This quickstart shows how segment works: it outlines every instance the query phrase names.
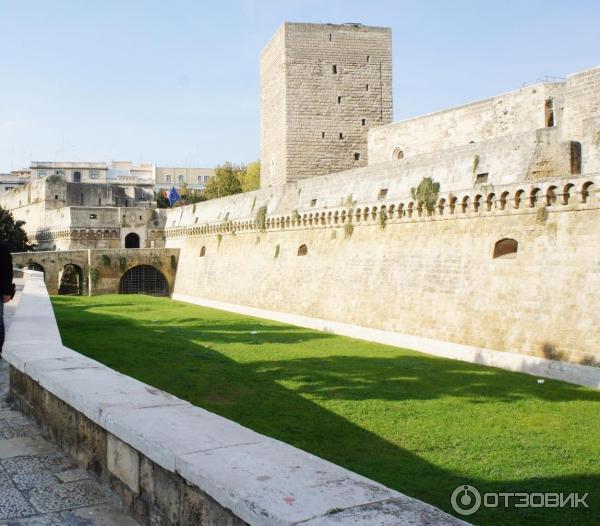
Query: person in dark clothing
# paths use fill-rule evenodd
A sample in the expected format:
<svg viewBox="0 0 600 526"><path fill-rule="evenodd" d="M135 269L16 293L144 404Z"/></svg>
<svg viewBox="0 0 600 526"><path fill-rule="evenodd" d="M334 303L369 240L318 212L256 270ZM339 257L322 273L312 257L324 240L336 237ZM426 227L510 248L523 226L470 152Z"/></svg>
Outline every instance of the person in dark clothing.
<svg viewBox="0 0 600 526"><path fill-rule="evenodd" d="M0 294L1 298L0 305L0 357L5 337L5 331L3 313L4 315L4 304L8 302L13 298L14 294L13 276L12 257L6 245L0 243Z"/></svg>

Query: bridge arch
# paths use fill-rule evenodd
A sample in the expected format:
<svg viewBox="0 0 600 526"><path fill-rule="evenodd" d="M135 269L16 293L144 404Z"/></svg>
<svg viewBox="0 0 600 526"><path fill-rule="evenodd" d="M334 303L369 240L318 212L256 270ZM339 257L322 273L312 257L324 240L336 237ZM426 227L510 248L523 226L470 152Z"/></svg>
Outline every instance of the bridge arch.
<svg viewBox="0 0 600 526"><path fill-rule="evenodd" d="M84 270L78 265L71 263L67 263L62 269L59 274L58 295L83 295L85 290Z"/></svg>
<svg viewBox="0 0 600 526"><path fill-rule="evenodd" d="M121 278L119 284L119 294L146 294L160 296L169 296L169 290L168 282L163 273L153 266L141 264L130 268Z"/></svg>

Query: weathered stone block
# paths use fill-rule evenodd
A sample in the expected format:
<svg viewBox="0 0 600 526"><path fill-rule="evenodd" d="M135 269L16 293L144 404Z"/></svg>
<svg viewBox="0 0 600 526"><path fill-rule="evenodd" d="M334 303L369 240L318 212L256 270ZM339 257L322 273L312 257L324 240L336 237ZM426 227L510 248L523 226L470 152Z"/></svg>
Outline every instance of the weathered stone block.
<svg viewBox="0 0 600 526"><path fill-rule="evenodd" d="M139 477L139 455L137 451L111 434L109 433L107 437L107 463L108 471L120 480L136 494L140 492Z"/></svg>

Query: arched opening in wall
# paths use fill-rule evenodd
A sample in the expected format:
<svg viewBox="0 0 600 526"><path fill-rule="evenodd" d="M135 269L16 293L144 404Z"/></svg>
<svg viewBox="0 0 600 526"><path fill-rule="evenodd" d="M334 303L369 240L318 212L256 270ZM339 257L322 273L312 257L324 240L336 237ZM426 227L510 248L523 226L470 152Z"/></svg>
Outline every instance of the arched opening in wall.
<svg viewBox="0 0 600 526"><path fill-rule="evenodd" d="M140 239L139 235L133 232L130 233L125 236L125 248L140 248Z"/></svg>
<svg viewBox="0 0 600 526"><path fill-rule="evenodd" d="M514 239L508 238L504 238L495 243L493 254L493 259L500 258L515 258L518 250L518 242Z"/></svg>
<svg viewBox="0 0 600 526"><path fill-rule="evenodd" d="M400 160L404 158L404 151L399 147L398 147L394 150L393 155L393 160Z"/></svg>
<svg viewBox="0 0 600 526"><path fill-rule="evenodd" d="M565 205L569 204L571 197L571 191L575 184L569 183L563 188L562 202Z"/></svg>
<svg viewBox="0 0 600 526"><path fill-rule="evenodd" d="M462 211L463 213L467 213L469 209L470 202L470 198L469 196L465 196L462 201Z"/></svg>
<svg viewBox="0 0 600 526"><path fill-rule="evenodd" d="M538 201L538 197L540 190L539 188L535 188L531 190L530 195L530 207L532 208L537 206Z"/></svg>
<svg viewBox="0 0 600 526"><path fill-rule="evenodd" d="M73 174L73 182L77 183L81 182L81 172L77 171L76 170Z"/></svg>
<svg viewBox="0 0 600 526"><path fill-rule="evenodd" d="M206 247L204 246L202 246L200 250L200 254L199 252L200 257L204 257L206 254Z"/></svg>
<svg viewBox="0 0 600 526"><path fill-rule="evenodd" d="M594 183L590 181L588 181L582 185L581 198L581 202L583 203L587 203L589 199L593 194L594 190Z"/></svg>
<svg viewBox="0 0 600 526"><path fill-rule="evenodd" d="M63 268L60 274L58 292L59 295L82 295L84 292L84 281L82 268L74 264L66 264Z"/></svg>
<svg viewBox="0 0 600 526"><path fill-rule="evenodd" d="M297 253L298 256L306 256L308 252L308 249L306 244L303 244L299 246Z"/></svg>
<svg viewBox="0 0 600 526"><path fill-rule="evenodd" d="M152 266L148 265L138 265L128 270L122 277L119 283L119 294L144 294L160 296L167 296L169 292L168 284L166 278L159 270Z"/></svg>
<svg viewBox="0 0 600 526"><path fill-rule="evenodd" d="M546 196L546 205L548 206L552 206L556 204L557 198L556 191L557 187L555 186L551 186L547 189Z"/></svg>
<svg viewBox="0 0 600 526"><path fill-rule="evenodd" d="M499 202L500 208L502 210L504 210L506 206L508 199L509 193L510 192L506 191L501 194Z"/></svg>
<svg viewBox="0 0 600 526"><path fill-rule="evenodd" d="M486 202L486 207L487 211L492 211L493 207L494 208L496 197L494 193L490 193L487 197Z"/></svg>
<svg viewBox="0 0 600 526"><path fill-rule="evenodd" d="M25 268L29 270L37 271L42 273L45 274L45 270L41 264L34 262L29 262L26 266Z"/></svg>
<svg viewBox="0 0 600 526"><path fill-rule="evenodd" d="M545 102L545 127L552 127L555 125L554 108L554 99L547 99Z"/></svg>
<svg viewBox="0 0 600 526"><path fill-rule="evenodd" d="M520 189L515 193L514 202L514 207L515 209L519 209L520 207L523 195L525 192L524 190Z"/></svg>

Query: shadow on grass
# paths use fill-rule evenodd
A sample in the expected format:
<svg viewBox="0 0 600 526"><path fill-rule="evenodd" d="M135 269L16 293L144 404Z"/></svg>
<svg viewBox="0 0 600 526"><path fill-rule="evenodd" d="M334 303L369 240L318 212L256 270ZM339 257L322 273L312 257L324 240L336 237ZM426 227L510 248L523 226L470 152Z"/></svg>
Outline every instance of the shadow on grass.
<svg viewBox="0 0 600 526"><path fill-rule="evenodd" d="M155 315L152 308L143 310L151 314L147 319L140 319L139 299L114 304L67 298L53 298L64 344L115 369L270 436L287 442L454 514L450 506L450 493L460 484L471 484L482 492L588 492L590 509L483 509L468 519L476 524L537 525L596 525L600 500L600 475L537 476L528 474L513 480L489 480L482 477L469 477L457 470L446 469L323 407L319 402L345 403L401 401L406 402L458 398L460 410L449 418L461 419L461 412L477 404L515 404L532 399L547 402L599 402L600 394L562 382L548 382L541 388L532 377L460 362L441 359L373 344L359 343L381 352L386 349L397 356L353 356L347 351L359 342L318 332L171 302L167 311ZM495 456L494 433L490 430L489 442L474 433L486 433L485 420L481 429L453 439L485 443L471 445L483 455ZM545 436L541 429L536 446L547 449L547 456L561 455L559 443L543 443ZM253 345L252 353L264 351L265 359L244 361L244 348ZM313 350L322 352L334 347L340 354L336 356L306 357ZM239 354L240 360L234 360L223 354L232 350ZM518 459L507 458L501 461L518 467ZM439 417L445 416L451 406L437 409ZM597 459L591 458L590 471L597 469ZM197 309L198 317L189 317L190 309ZM471 444L459 443L456 448L470 448ZM116 308L124 314L102 312ZM434 410L427 418L437 418ZM159 300L163 309L167 300ZM495 415L489 414L490 425Z"/></svg>

